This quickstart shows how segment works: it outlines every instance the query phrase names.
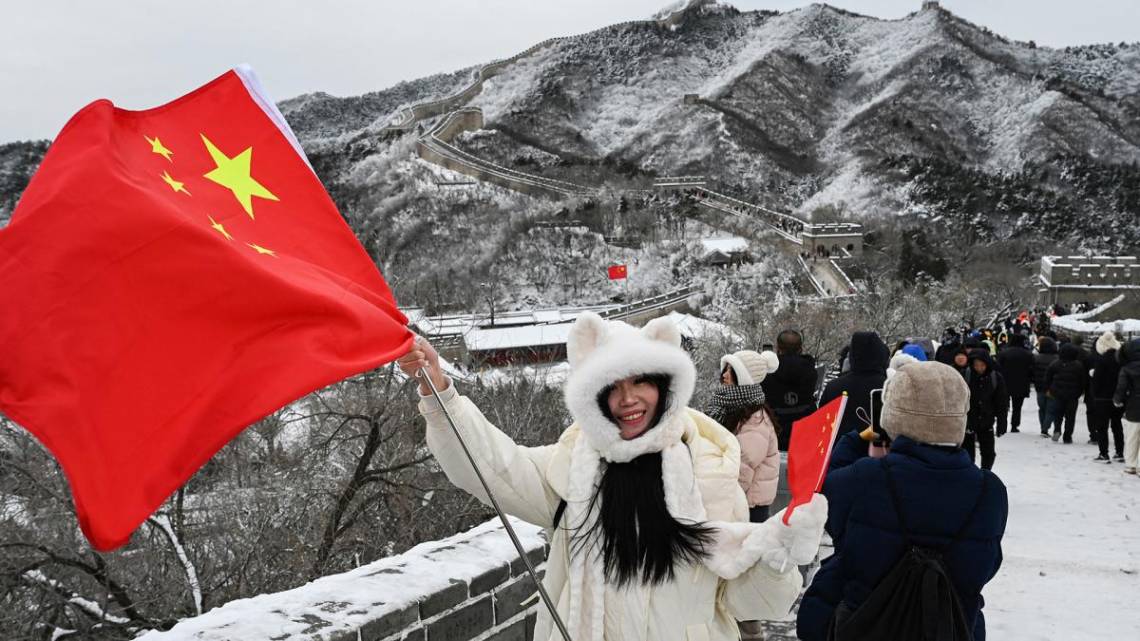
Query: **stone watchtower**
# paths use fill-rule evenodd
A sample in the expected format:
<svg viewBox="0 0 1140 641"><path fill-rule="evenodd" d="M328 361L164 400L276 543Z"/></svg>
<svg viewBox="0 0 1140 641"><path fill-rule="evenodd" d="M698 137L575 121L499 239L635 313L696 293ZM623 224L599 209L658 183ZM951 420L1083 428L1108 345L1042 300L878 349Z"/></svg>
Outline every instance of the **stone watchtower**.
<svg viewBox="0 0 1140 641"><path fill-rule="evenodd" d="M1111 310L1110 315L1116 318L1123 318L1140 313L1140 264L1135 256L1074 256L1068 257L1046 256L1041 259L1039 279L1043 287L1041 291L1045 303L1067 305L1075 303L1086 302L1096 306L1110 301L1123 294L1126 298Z"/></svg>
<svg viewBox="0 0 1140 641"><path fill-rule="evenodd" d="M863 231L861 223L842 222L840 223L814 223L805 225L800 235L803 242L803 251L817 257L841 258L851 256L861 256L863 249Z"/></svg>

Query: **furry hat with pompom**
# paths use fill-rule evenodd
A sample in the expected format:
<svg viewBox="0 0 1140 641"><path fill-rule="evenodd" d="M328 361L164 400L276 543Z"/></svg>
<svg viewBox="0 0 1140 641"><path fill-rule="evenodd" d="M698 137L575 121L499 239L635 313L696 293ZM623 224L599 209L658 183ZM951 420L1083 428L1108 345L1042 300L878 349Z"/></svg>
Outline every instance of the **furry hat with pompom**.
<svg viewBox="0 0 1140 641"><path fill-rule="evenodd" d="M760 353L750 350L743 350L723 356L720 360L720 366L722 373L726 365L732 367L738 385L749 385L761 383L767 375L777 370L779 366L779 360L776 354L770 350Z"/></svg>

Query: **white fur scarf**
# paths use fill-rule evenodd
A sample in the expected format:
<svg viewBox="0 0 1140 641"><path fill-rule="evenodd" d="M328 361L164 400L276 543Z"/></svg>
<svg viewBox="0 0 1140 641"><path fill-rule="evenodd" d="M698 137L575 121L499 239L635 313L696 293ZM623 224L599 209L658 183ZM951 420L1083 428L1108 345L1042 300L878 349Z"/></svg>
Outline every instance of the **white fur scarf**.
<svg viewBox="0 0 1140 641"><path fill-rule="evenodd" d="M569 577L570 601L567 625L573 639L583 641L602 641L605 609L605 576L599 537L592 537L579 548L571 541ZM578 438L572 452L565 514L567 527L576 532L586 532L592 529L598 517L598 509L589 510L591 500L601 481L603 471L603 457L585 438ZM705 522L706 512L693 472L693 466L688 448L681 438L662 449L662 478L667 509L673 518L693 522Z"/></svg>

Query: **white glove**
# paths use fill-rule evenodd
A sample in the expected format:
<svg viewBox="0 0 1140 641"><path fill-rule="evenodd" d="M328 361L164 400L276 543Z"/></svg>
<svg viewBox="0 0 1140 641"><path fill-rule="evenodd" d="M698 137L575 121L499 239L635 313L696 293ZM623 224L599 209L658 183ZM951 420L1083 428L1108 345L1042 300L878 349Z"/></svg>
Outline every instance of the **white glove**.
<svg viewBox="0 0 1140 641"><path fill-rule="evenodd" d="M767 522L776 525L765 533L772 545L761 554L761 560L770 567L779 572L784 572L793 567L810 564L817 555L827 519L828 505L825 497L817 492L808 504L796 507L791 516L788 525L783 525L783 517L785 510L781 510Z"/></svg>

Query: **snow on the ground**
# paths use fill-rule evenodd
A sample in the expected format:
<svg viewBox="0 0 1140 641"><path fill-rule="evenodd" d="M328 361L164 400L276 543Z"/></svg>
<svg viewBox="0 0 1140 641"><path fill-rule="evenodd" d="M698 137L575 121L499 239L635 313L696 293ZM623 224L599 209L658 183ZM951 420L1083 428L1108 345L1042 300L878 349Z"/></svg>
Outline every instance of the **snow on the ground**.
<svg viewBox="0 0 1140 641"><path fill-rule="evenodd" d="M1079 410L1071 446L1040 438L1035 397L1030 397L1023 408L1022 432L997 439L995 471L1008 488L1010 508L1008 524L1003 546L1004 561L998 575L983 590L988 639L1024 641L1092 641L1137 638L1140 628L1140 477L1123 474L1124 465L1095 463L1096 447L1087 444L1089 436L1084 404Z"/></svg>

